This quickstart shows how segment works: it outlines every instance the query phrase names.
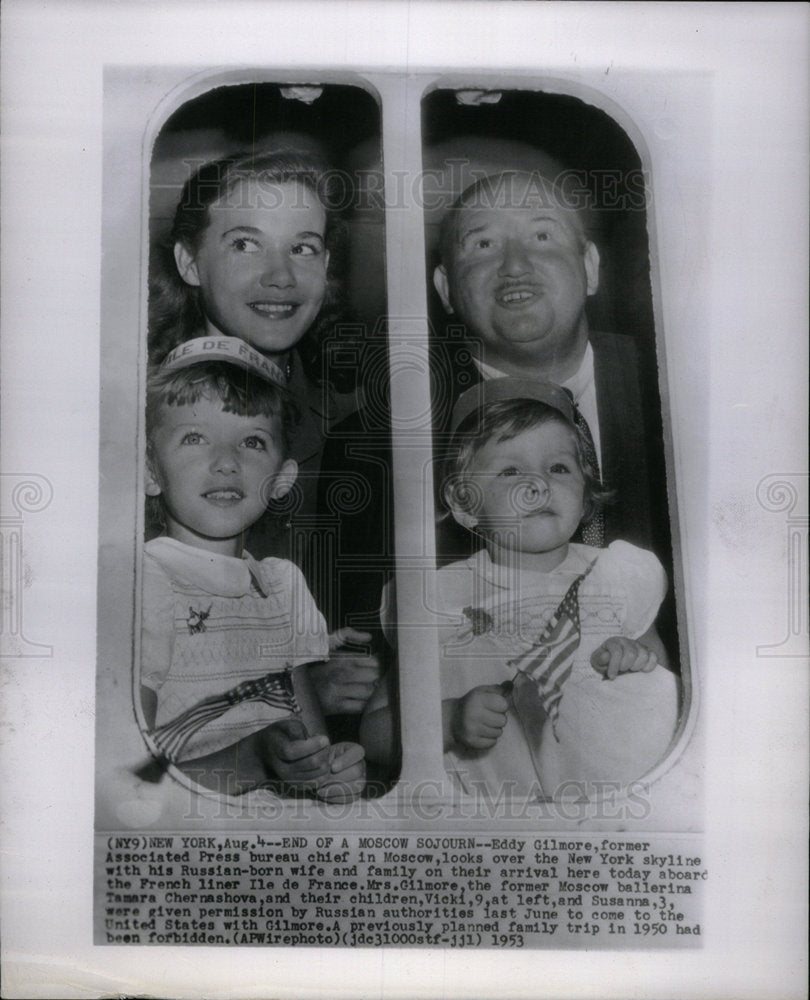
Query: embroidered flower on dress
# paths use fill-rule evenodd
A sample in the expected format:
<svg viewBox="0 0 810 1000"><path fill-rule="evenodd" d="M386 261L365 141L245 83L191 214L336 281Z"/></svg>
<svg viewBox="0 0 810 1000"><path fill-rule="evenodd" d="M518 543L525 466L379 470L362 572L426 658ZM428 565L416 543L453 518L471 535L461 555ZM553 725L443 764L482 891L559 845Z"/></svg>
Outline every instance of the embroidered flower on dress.
<svg viewBox="0 0 810 1000"><path fill-rule="evenodd" d="M212 605L209 605L208 609L204 611L197 611L189 606L189 615L186 620L189 632L191 635L207 631L206 630L205 622L211 613Z"/></svg>
<svg viewBox="0 0 810 1000"><path fill-rule="evenodd" d="M474 637L480 635L492 630L494 622L492 616L482 608L473 608L469 606L463 609L463 613L471 622Z"/></svg>

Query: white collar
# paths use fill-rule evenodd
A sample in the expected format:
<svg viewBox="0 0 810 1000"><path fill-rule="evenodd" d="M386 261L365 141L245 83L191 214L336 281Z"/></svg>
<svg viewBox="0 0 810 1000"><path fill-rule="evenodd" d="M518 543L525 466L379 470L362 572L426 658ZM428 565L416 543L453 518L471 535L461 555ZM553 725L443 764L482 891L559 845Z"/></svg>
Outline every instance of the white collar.
<svg viewBox="0 0 810 1000"><path fill-rule="evenodd" d="M212 595L237 598L249 595L253 585L263 597L268 597L268 592L258 564L249 553L243 552L242 557L232 557L214 553L162 536L147 542L144 548L171 576L180 581L195 586Z"/></svg>
<svg viewBox="0 0 810 1000"><path fill-rule="evenodd" d="M601 550L578 543L569 543L565 559L551 571L546 572L527 569L521 571L516 567L505 566L493 563L486 548L479 549L466 560L468 567L480 578L493 588L510 590L514 588L519 578L526 582L550 576L566 576L575 577L586 570Z"/></svg>
<svg viewBox="0 0 810 1000"><path fill-rule="evenodd" d="M581 362L576 372L571 377L559 384L571 391L574 397L574 401L578 403L581 398L594 378L594 360L593 349L589 340ZM506 373L474 357L473 362L484 380L506 377Z"/></svg>

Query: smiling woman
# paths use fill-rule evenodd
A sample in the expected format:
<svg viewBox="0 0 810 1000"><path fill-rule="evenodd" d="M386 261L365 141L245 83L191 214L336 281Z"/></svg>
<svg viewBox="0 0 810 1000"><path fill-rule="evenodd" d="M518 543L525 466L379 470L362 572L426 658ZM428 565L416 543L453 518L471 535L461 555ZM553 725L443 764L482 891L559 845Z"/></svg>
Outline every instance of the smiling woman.
<svg viewBox="0 0 810 1000"><path fill-rule="evenodd" d="M285 507L267 513L251 531L250 546L256 556L274 555L294 558L315 584L308 560L308 534L293 539L290 512L309 518L316 514L316 485L324 443L331 427L355 408L354 394L335 391L332 374L324 364L324 342L333 337L339 293L335 271L341 251L335 245L341 230L334 210L335 185L324 163L311 153L284 149L246 156L231 156L209 162L195 171L184 184L168 235L154 247L150 303L150 360L155 365L180 343L202 335L239 337L281 368L301 417L291 429L291 455L302 469L299 485Z"/></svg>
<svg viewBox="0 0 810 1000"><path fill-rule="evenodd" d="M256 175L239 180L208 208L208 225L196 246L180 238L173 247L179 274L188 285L199 288L206 333L239 336L281 366L289 363L288 355L314 323L325 298L329 257L325 242L326 210L313 188L298 179L275 184ZM273 203L272 213L266 208Z"/></svg>
<svg viewBox="0 0 810 1000"><path fill-rule="evenodd" d="M290 353L309 337L311 351L320 345L322 309L335 306L339 295L335 274L329 272L330 247L339 237L339 226L333 207L336 192L325 164L313 154L291 150L276 150L257 155L234 155L209 162L192 174L183 188L168 236L156 246L152 269L150 347L151 359L159 361L165 352L189 337L205 332L241 336L264 354L292 367Z"/></svg>

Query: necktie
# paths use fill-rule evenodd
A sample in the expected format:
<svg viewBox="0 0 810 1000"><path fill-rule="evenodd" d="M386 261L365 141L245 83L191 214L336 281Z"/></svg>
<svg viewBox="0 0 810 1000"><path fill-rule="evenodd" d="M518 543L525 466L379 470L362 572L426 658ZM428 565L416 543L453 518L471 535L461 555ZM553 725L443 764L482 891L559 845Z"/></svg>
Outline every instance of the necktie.
<svg viewBox="0 0 810 1000"><path fill-rule="evenodd" d="M576 405L574 405L575 422L582 435L585 451L585 456L597 478L601 480L600 466L593 439L588 423ZM588 523L582 526L582 539L585 544L600 548L604 546L604 515L601 505L597 505L596 509Z"/></svg>

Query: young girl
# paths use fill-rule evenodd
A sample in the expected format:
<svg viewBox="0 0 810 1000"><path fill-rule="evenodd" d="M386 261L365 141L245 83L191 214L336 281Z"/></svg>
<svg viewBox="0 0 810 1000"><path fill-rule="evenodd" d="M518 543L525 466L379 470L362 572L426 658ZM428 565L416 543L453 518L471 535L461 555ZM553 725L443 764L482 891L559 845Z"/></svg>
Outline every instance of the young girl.
<svg viewBox="0 0 810 1000"><path fill-rule="evenodd" d="M483 547L471 557L438 570L437 588L439 600L444 738L447 772L467 792L553 798L575 792L596 795L602 782L624 784L645 774L664 756L678 721L678 691L653 623L667 584L663 570L654 555L621 541L603 550L569 541L605 495L589 469L570 397L559 386L528 379L502 378L483 382L461 395L453 414L454 433L444 496L454 519L483 540ZM371 703L361 732L370 758L378 752L385 708Z"/></svg>
<svg viewBox="0 0 810 1000"><path fill-rule="evenodd" d="M227 157L204 165L185 184L168 241L152 268L150 298L150 359L156 364L181 343L203 335L239 337L280 368L299 417L290 430L290 455L299 468L295 488L254 522L247 543L256 557L277 556L296 561L316 593L333 628L341 624L331 607L335 573L324 566L317 540L318 482L324 449L331 428L356 407L355 395L341 392L356 377L356 365L329 365L325 341L338 315L338 278L341 228L334 207L345 193L333 172L311 153L286 150ZM357 651L357 645L369 642L369 634L341 628L333 634L334 656L311 671L324 713L360 713L379 675L378 660Z"/></svg>
<svg viewBox="0 0 810 1000"><path fill-rule="evenodd" d="M229 336L188 341L171 352L147 383L147 494L163 523L163 533L145 544L140 686L145 721L157 750L166 760L205 772L205 759L213 756L227 773L221 752L239 746L229 790L234 791L274 778L282 779L292 791L311 790L331 800L360 793L363 786L362 750L351 743L329 748L307 694L307 676L293 668L329 657L327 628L296 565L271 556L258 562L242 549L245 533L264 512L268 500L283 497L294 484L297 469L287 450L290 412L282 371L244 342ZM299 752L290 758L289 739L296 738Z"/></svg>

